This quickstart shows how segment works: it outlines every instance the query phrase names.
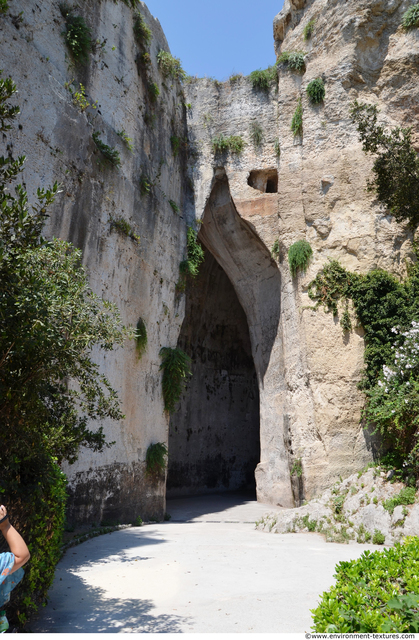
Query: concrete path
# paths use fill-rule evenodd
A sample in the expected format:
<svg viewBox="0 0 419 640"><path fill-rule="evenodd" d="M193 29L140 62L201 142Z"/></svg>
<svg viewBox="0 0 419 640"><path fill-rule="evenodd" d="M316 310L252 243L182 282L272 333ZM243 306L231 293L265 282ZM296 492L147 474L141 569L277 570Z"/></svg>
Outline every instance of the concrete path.
<svg viewBox="0 0 419 640"><path fill-rule="evenodd" d="M256 531L253 522L271 508L236 496L208 496L168 501L167 510L172 516L172 521L118 531L91 540L69 550L59 564L48 604L30 628L32 632L63 633L143 632L248 633L309 632L312 623L310 609L316 606L320 594L332 585L335 563L355 558L372 545L345 545L326 543L319 534L269 534Z"/></svg>

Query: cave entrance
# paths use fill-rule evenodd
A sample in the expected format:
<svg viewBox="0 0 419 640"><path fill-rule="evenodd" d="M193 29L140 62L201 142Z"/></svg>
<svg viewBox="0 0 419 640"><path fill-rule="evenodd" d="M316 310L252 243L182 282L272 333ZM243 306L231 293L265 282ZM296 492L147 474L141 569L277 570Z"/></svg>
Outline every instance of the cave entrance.
<svg viewBox="0 0 419 640"><path fill-rule="evenodd" d="M186 293L186 313L177 345L192 358L192 376L177 411L171 418L169 433L169 461L167 487L167 497L226 491L246 490L255 492L255 469L260 459L259 406L259 392L246 316L231 282L209 250L204 247L205 259L196 278L188 282Z"/></svg>

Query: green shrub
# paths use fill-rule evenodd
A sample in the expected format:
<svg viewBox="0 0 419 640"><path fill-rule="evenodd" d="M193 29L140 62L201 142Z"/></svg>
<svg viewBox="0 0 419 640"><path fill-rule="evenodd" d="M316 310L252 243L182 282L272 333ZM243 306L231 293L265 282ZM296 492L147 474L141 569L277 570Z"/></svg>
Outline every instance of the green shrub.
<svg viewBox="0 0 419 640"><path fill-rule="evenodd" d="M227 151L231 151L231 152L239 155L243 150L245 144L243 138L240 136L229 136L227 137L222 134L220 134L213 138L211 142L213 151L215 154L220 153Z"/></svg>
<svg viewBox="0 0 419 640"><path fill-rule="evenodd" d="M141 358L145 351L148 343L148 338L146 326L145 321L141 318L137 321L136 330L136 337L135 335L136 347L137 353L139 358Z"/></svg>
<svg viewBox="0 0 419 640"><path fill-rule="evenodd" d="M355 101L351 106L351 120L357 127L359 137L363 144L363 151L377 156L373 165L373 179L367 182L367 190L375 193L379 202L384 205L392 216L400 223L407 222L412 229L416 228L419 222L419 159L416 151L412 144L412 129L397 127L387 133L383 125L378 125L377 121L379 112L376 106L359 103Z"/></svg>
<svg viewBox="0 0 419 640"><path fill-rule="evenodd" d="M305 54L304 52L293 52L285 51L279 55L276 65L284 64L290 69L299 72L303 72L305 69L305 62L304 58Z"/></svg>
<svg viewBox="0 0 419 640"><path fill-rule="evenodd" d="M60 9L62 14L65 19L65 23L66 29L63 33L65 41L76 64L82 63L86 61L92 48L91 30L86 24L84 18L80 16L75 16L70 8L65 4L61 4Z"/></svg>
<svg viewBox="0 0 419 640"><path fill-rule="evenodd" d="M293 244L290 248L288 252L288 259L291 273L293 277L297 274L298 270L305 272L307 268L309 262L312 255L312 250L310 244L305 240L300 240Z"/></svg>
<svg viewBox="0 0 419 640"><path fill-rule="evenodd" d="M268 92L273 82L277 80L277 71L276 66L271 66L264 70L260 69L254 71L250 73L249 78L252 85L253 89Z"/></svg>
<svg viewBox="0 0 419 640"><path fill-rule="evenodd" d="M264 136L263 130L261 126L258 121L252 121L250 127L250 137L253 144L256 147L260 146L263 140Z"/></svg>
<svg viewBox="0 0 419 640"><path fill-rule="evenodd" d="M407 538L403 544L396 543L394 547L375 552L365 551L358 560L339 563L336 567L336 584L328 591L323 593L319 606L312 610L314 626L311 628L318 633L365 633L370 632L381 633L408 632L419 633L419 538Z"/></svg>
<svg viewBox="0 0 419 640"><path fill-rule="evenodd" d="M372 539L372 543L377 545L381 545L384 544L385 540L385 536L380 530L376 529L375 528L374 533Z"/></svg>
<svg viewBox="0 0 419 640"><path fill-rule="evenodd" d="M16 458L11 464L2 459L2 468L0 473L1 491L1 501L7 504L13 523L26 542L31 554L31 559L25 567L25 577L18 589L14 592L7 613L10 622L22 626L27 620L44 603L53 580L55 566L61 556L61 548L65 517L66 493L66 477L51 457L47 454L43 454L38 450L34 453L20 455L16 446Z"/></svg>
<svg viewBox="0 0 419 640"><path fill-rule="evenodd" d="M160 354L162 361L160 368L163 372L162 386L163 390L164 407L169 413L173 413L182 393L186 377L191 375L190 365L191 361L188 355L179 348L172 349L168 347L161 347Z"/></svg>
<svg viewBox="0 0 419 640"><path fill-rule="evenodd" d="M141 517L140 516L136 516L138 517L133 521L133 526L138 526L138 527L143 525L143 521Z"/></svg>
<svg viewBox="0 0 419 640"><path fill-rule="evenodd" d="M127 237L134 241L136 244L140 244L140 235L136 234L132 226L126 219L121 216L116 218L110 216L110 220L111 230L114 229L122 235Z"/></svg>
<svg viewBox="0 0 419 640"><path fill-rule="evenodd" d="M146 23L141 13L137 13L135 17L134 22L133 29L135 38L138 43L145 47L149 47L152 39L152 32Z"/></svg>
<svg viewBox="0 0 419 640"><path fill-rule="evenodd" d="M6 14L9 9L8 1L6 0L0 0L0 15L2 15Z"/></svg>
<svg viewBox="0 0 419 640"><path fill-rule="evenodd" d="M156 478L160 476L164 471L166 467L166 459L168 454L168 450L166 445L161 442L149 445L146 454L146 475Z"/></svg>
<svg viewBox="0 0 419 640"><path fill-rule="evenodd" d="M415 487L404 487L399 493L395 495L391 498L383 502L383 507L391 513L389 514L393 514L395 507L401 505L407 505L414 504L416 496L416 491Z"/></svg>
<svg viewBox="0 0 419 640"><path fill-rule="evenodd" d="M274 148L275 154L279 159L281 155L281 151L280 144L279 140L276 140L274 144Z"/></svg>
<svg viewBox="0 0 419 640"><path fill-rule="evenodd" d="M104 163L112 166L116 168L120 167L121 163L119 152L114 148L107 145L99 138L100 133L96 131L92 135L94 142L104 158Z"/></svg>
<svg viewBox="0 0 419 640"><path fill-rule="evenodd" d="M339 514L342 512L343 506L345 499L345 494L341 494L332 499L333 506L335 514Z"/></svg>
<svg viewBox="0 0 419 640"><path fill-rule="evenodd" d="M305 26L303 30L303 32L304 40L308 40L312 37L314 30L315 23L315 19L311 19Z"/></svg>
<svg viewBox="0 0 419 640"><path fill-rule="evenodd" d="M293 115L291 125L291 129L294 135L294 136L298 136L302 137L303 133L303 110L301 97L298 101L297 106Z"/></svg>
<svg viewBox="0 0 419 640"><path fill-rule="evenodd" d="M402 25L405 30L408 30L414 28L419 27L419 4L416 3L410 7L403 15L402 20Z"/></svg>
<svg viewBox="0 0 419 640"><path fill-rule="evenodd" d="M308 528L309 532L313 532L316 530L317 526L317 520L311 520L309 519L309 515L307 514L301 518L302 523L304 527Z"/></svg>
<svg viewBox="0 0 419 640"><path fill-rule="evenodd" d="M324 101L325 95L325 88L323 80L320 78L316 78L309 82L306 89L306 92L312 104L319 104Z"/></svg>
<svg viewBox="0 0 419 640"><path fill-rule="evenodd" d="M165 78L170 77L176 80L183 81L187 77L182 67L180 59L173 57L170 53L163 50L160 50L157 56L157 60L162 74Z"/></svg>

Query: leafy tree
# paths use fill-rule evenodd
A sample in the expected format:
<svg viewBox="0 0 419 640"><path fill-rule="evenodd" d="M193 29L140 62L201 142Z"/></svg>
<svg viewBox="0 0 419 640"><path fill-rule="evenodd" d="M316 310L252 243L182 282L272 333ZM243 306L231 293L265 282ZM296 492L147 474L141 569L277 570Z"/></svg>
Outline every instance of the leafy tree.
<svg viewBox="0 0 419 640"><path fill-rule="evenodd" d="M418 156L411 143L412 129L398 127L387 133L383 125L377 124L378 110L376 106L359 103L355 101L351 107L351 119L356 125L365 152L377 155L373 165L373 179L368 182L367 187L369 191L375 192L379 201L386 206L397 222L407 222L410 227L416 228L419 222L419 161Z"/></svg>

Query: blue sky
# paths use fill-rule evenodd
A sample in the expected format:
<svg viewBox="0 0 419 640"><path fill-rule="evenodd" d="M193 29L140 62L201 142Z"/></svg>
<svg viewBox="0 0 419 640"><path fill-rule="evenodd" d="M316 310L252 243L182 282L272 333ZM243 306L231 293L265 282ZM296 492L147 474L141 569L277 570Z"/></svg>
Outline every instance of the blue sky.
<svg viewBox="0 0 419 640"><path fill-rule="evenodd" d="M150 12L159 19L168 41L172 54L181 59L186 72L191 75L208 76L223 80L233 73L242 73L246 75L257 68L265 68L275 62L273 43L273 18L283 7L283 0L242 0L144 0Z"/></svg>

